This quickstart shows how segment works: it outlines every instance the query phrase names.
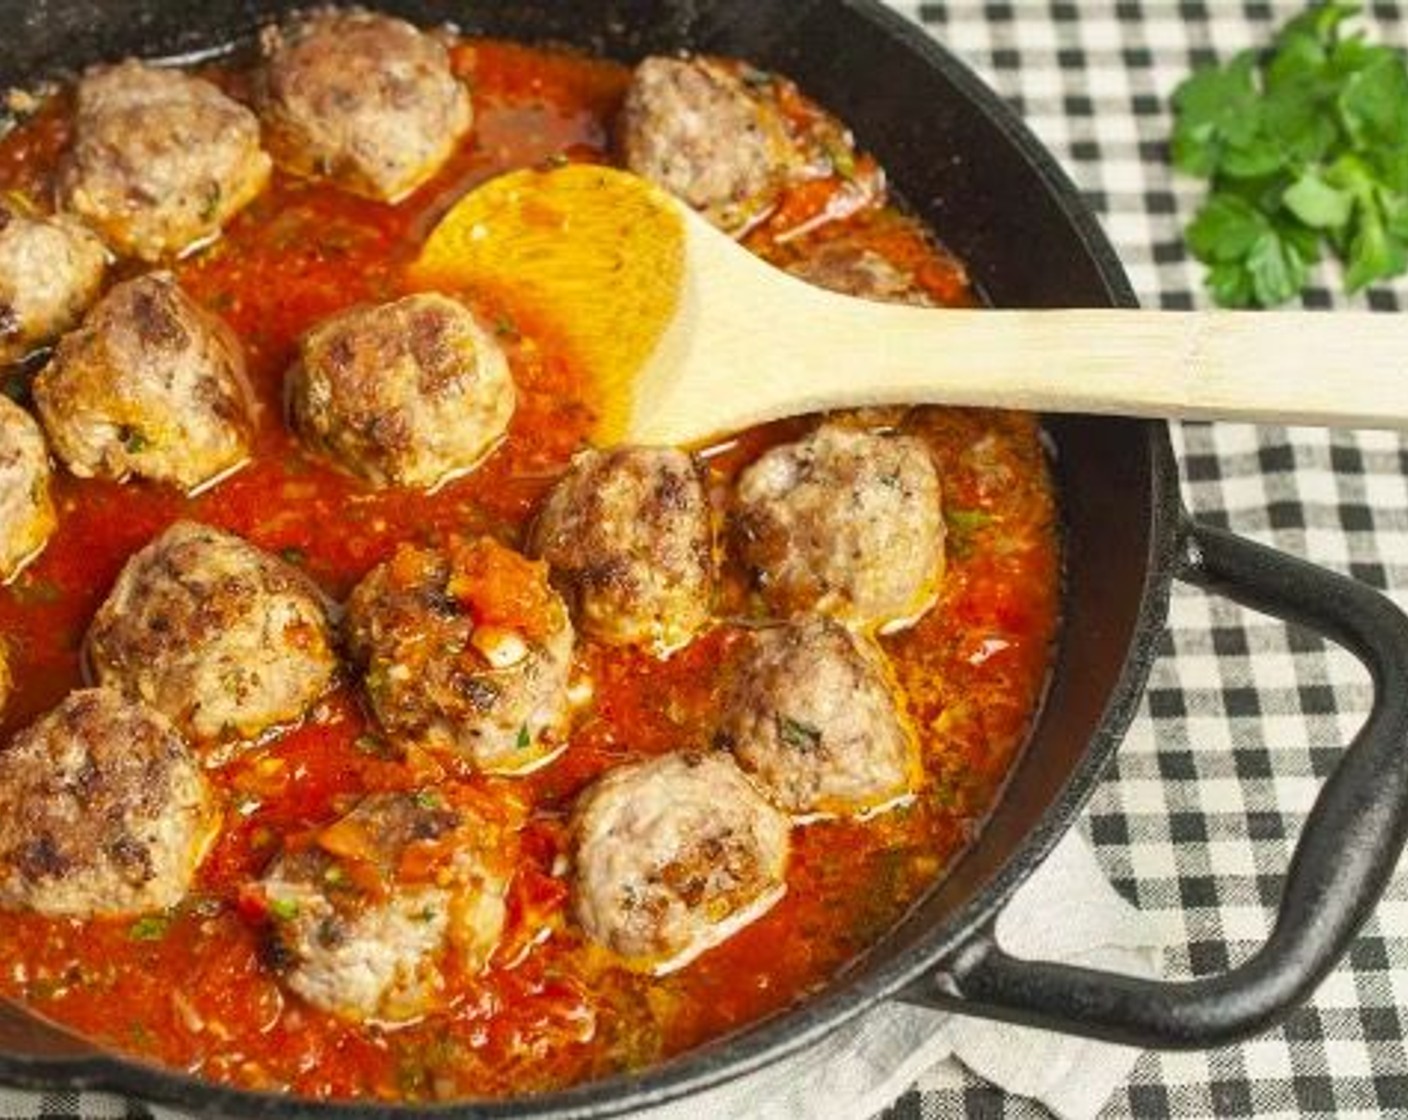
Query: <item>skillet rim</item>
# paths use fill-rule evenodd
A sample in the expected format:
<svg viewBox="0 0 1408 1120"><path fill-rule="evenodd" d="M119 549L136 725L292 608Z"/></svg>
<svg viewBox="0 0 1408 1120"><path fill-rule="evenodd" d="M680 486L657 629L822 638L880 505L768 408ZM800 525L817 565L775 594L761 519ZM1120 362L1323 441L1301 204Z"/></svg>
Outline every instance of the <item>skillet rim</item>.
<svg viewBox="0 0 1408 1120"><path fill-rule="evenodd" d="M806 1048L931 971L975 933L984 928L1075 822L1137 709L1156 650L1182 545L1178 474L1164 422L1101 419L1099 423L1133 425L1149 463L1150 494L1144 500L1150 524L1137 623L1118 678L1080 760L1011 857L972 898L912 946L863 977L840 975L828 988L773 1016L634 1074L617 1075L552 1092L497 1100L470 1100L445 1104L326 1101L230 1088L132 1058L95 1050L83 1039L81 1057L49 1062L22 1054L0 1054L0 1081L27 1087L91 1088L130 1093L151 1102L206 1112L281 1120L298 1115L364 1120L394 1114L429 1114L462 1120L474 1117L607 1117L689 1096L745 1075ZM1054 157L1006 102L934 37L878 0L831 0L873 26L899 50L908 51L950 83L967 106L994 128L1040 182L1097 272L1109 306L1132 307L1138 303L1120 260L1088 204ZM6 1000L32 1022L43 1019ZM874 953L892 934L885 935L867 952Z"/></svg>

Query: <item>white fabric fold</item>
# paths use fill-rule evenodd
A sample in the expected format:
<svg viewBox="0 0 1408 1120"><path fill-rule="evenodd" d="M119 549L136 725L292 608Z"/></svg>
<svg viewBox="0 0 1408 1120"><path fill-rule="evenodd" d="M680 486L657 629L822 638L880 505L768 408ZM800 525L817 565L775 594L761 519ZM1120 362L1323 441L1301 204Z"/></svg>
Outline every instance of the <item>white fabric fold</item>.
<svg viewBox="0 0 1408 1120"><path fill-rule="evenodd" d="M880 1005L803 1053L702 1094L634 1114L635 1120L861 1120L879 1113L914 1083L953 1084L956 1062L1008 1092L1037 1100L1062 1120L1091 1120L1130 1074L1139 1050L897 1004ZM1088 965L1133 975L1156 976L1162 949L1168 939L1157 923L1122 900L1105 877L1085 839L1072 831L1012 899L997 922L998 942L1013 955Z"/></svg>

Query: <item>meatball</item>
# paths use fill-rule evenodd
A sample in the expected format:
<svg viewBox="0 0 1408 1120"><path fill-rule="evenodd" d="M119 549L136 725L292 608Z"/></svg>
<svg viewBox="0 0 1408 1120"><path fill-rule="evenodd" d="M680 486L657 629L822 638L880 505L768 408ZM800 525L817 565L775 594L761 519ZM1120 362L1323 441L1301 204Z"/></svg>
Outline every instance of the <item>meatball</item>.
<svg viewBox="0 0 1408 1120"><path fill-rule="evenodd" d="M379 306L352 308L318 325L300 340L300 358L288 374L293 423L304 440L352 472L377 485L430 487L473 469L504 436L515 407L516 393L504 352L464 306L448 297L427 292Z"/></svg>
<svg viewBox="0 0 1408 1120"><path fill-rule="evenodd" d="M534 527L531 550L548 562L574 608L574 617L582 632L611 644L648 646L662 652L681 646L708 620L713 580L713 534L708 500L701 477L687 454L670 448L620 448L609 451L585 451L575 459L569 472L553 489Z"/></svg>
<svg viewBox="0 0 1408 1120"><path fill-rule="evenodd" d="M627 167L683 199L723 230L739 233L772 210L795 156L782 116L768 99L756 95L731 68L713 59L649 57L637 66L624 102L619 124L620 149Z"/></svg>
<svg viewBox="0 0 1408 1120"><path fill-rule="evenodd" d="M352 659L363 671L368 699L382 727L396 740L460 756L482 771L504 773L524 772L545 763L562 750L574 637L566 606L549 584L546 565L532 562L487 538L468 541L454 537L443 548L400 547L391 560L374 569L354 590L347 607L347 640Z"/></svg>
<svg viewBox="0 0 1408 1120"><path fill-rule="evenodd" d="M509 828L458 806L440 792L370 794L345 816L316 834L312 843L289 850L275 860L259 885L259 894L272 921L272 959L288 986L310 1003L341 1018L354 1021L407 1022L437 1008L445 998L445 973L478 972L488 961L503 931L516 842Z"/></svg>
<svg viewBox="0 0 1408 1120"><path fill-rule="evenodd" d="M726 754L678 753L616 767L581 794L572 818L575 853L571 906L587 934L637 968L661 974L678 969L765 913L785 892L790 840L788 820L762 798Z"/></svg>
<svg viewBox="0 0 1408 1120"><path fill-rule="evenodd" d="M179 521L129 559L89 629L86 654L98 681L160 710L195 741L210 744L252 739L272 728L297 721L331 685L337 667L325 602L316 586L298 569L235 536L204 525Z"/></svg>
<svg viewBox="0 0 1408 1120"><path fill-rule="evenodd" d="M739 476L734 533L737 549L768 609L784 618L812 611L833 615L858 628L879 625L892 630L912 622L933 604L943 565L943 527L938 476L925 444L913 437L855 430L843 424L826 424L801 441L770 449Z"/></svg>
<svg viewBox="0 0 1408 1120"><path fill-rule="evenodd" d="M0 395L0 584L14 576L41 551L57 527L57 518L49 490L51 472L47 449L40 427L28 413L5 396Z"/></svg>
<svg viewBox="0 0 1408 1120"><path fill-rule="evenodd" d="M799 820L845 815L866 815L904 799L914 787L920 767L914 741L901 722L877 649L830 619L816 617L750 633L733 665L720 705L721 716L715 735L715 744L731 750L737 762L772 803Z"/></svg>
<svg viewBox="0 0 1408 1120"><path fill-rule="evenodd" d="M261 191L269 179L271 160L260 148L259 121L251 111L223 94L214 84L183 72L130 60L89 70L77 85L73 144L61 173L61 205L86 220L115 251L150 261L197 246L216 236L225 224Z"/></svg>
<svg viewBox="0 0 1408 1120"><path fill-rule="evenodd" d="M72 692L59 706L21 733L0 754L0 907L30 909L46 915L121 916L170 907L182 898L218 829L218 814L203 774L178 732L161 714L107 689Z"/></svg>
<svg viewBox="0 0 1408 1120"><path fill-rule="evenodd" d="M936 306L934 299L919 283L915 276L899 268L874 250L842 241L828 241L786 267L791 274L814 285L840 293L874 301L928 307Z"/></svg>
<svg viewBox="0 0 1408 1120"><path fill-rule="evenodd" d="M454 76L447 51L436 38L399 19L359 10L322 10L284 29L268 28L261 41L267 59L261 77L260 106L270 146L281 166L297 174L325 176L347 190L376 199L396 201L426 181L443 165L473 121L469 91Z"/></svg>
<svg viewBox="0 0 1408 1120"><path fill-rule="evenodd" d="M47 218L28 216L0 198L0 365L18 360L75 326L88 306L97 298L108 259L101 241L79 223L67 217Z"/></svg>
<svg viewBox="0 0 1408 1120"><path fill-rule="evenodd" d="M81 328L65 337L34 383L35 402L56 453L75 475L122 480L133 475L169 483L191 492L219 480L244 463L249 454L252 402L238 340L221 320L200 308L168 275L148 274L115 286L90 313Z"/></svg>

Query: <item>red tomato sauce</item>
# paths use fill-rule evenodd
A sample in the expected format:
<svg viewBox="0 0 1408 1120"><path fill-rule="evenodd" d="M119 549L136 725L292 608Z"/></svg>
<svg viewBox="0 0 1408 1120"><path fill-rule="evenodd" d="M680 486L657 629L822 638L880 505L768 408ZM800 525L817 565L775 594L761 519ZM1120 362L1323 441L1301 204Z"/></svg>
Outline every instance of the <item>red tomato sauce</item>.
<svg viewBox="0 0 1408 1120"><path fill-rule="evenodd" d="M316 1096L410 1100L519 1094L642 1067L782 1009L820 987L883 934L946 869L986 814L1025 738L1043 689L1058 623L1060 562L1055 501L1033 418L994 412L919 409L904 424L929 442L941 472L948 525L948 564L941 601L915 628L882 640L923 748L926 780L911 804L866 822L819 823L796 829L787 897L764 917L680 972L657 980L633 974L587 942L566 915L565 819L575 793L611 765L681 747L704 747L723 662L737 632L722 623L667 661L580 642L577 656L595 691L559 761L524 779L485 779L421 757L385 759L354 687L342 686L300 726L211 774L227 805L224 830L190 897L172 912L128 921L74 921L0 912L0 991L110 1047L228 1083ZM0 594L0 624L18 687L0 723L6 738L82 682L81 651L85 628L127 557L178 517L217 524L301 565L339 598L402 541L431 542L454 530L519 544L537 502L592 431L593 392L554 343L550 324L520 320L511 308L475 301L507 348L520 399L508 440L477 472L432 494L371 490L305 452L283 424L281 384L299 333L346 305L402 294L402 271L435 221L468 187L501 170L562 158L608 160L611 124L630 75L622 66L569 53L474 39L457 45L454 64L473 88L477 119L473 135L433 181L395 207L280 175L209 250L172 266L194 299L226 318L243 340L261 407L255 462L196 499L155 486L55 478L61 527L39 560ZM240 901L285 837L326 823L364 791L417 787L449 780L466 796L527 809L506 934L487 973L459 979L452 1009L398 1030L343 1024L283 990L262 957L260 927ZM961 267L909 221L875 201L807 236L856 238L913 272L940 303L973 303ZM61 94L0 141L0 188L43 200L68 132L68 100ZM848 184L824 179L794 193L748 244L781 261L807 250L784 230L834 211ZM761 451L806 429L802 420L757 429L706 453L715 496ZM237 95L248 85L237 65L210 74ZM736 572L721 595L721 611L746 603ZM788 90L787 111L815 115L817 108Z"/></svg>

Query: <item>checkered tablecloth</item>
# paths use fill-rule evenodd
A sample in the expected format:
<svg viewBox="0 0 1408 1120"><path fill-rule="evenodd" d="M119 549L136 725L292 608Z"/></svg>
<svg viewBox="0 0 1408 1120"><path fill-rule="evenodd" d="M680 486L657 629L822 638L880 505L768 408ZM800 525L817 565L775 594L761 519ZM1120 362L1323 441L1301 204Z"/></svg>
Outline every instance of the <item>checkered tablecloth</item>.
<svg viewBox="0 0 1408 1120"><path fill-rule="evenodd" d="M1164 966L1169 977L1210 975L1246 958L1265 934L1299 828L1322 780L1369 709L1368 678L1350 657L1309 636L1194 590L1175 586L1168 628L1142 710L1081 823L1118 890L1166 924L1172 946ZM1145 305L1178 308L1206 305L1198 267L1181 248L1180 229L1196 209L1202 185L1173 174L1165 158L1169 94L1195 64L1265 41L1272 29L1304 7L1303 0L956 2L895 4L965 60L1014 103L1071 174L1101 217ZM1284 1027L1241 1045L1200 1053L1146 1054L1102 1117L1408 1117L1408 867L1404 866L1346 961ZM1186 501L1198 517L1366 581L1408 608L1408 440L1384 433L1198 424L1174 430ZM1046 1110L969 1080L924 1080L891 1111L892 1120L961 1116L1043 1118ZM1408 47L1408 3L1367 3L1366 24L1376 39ZM1336 276L1324 270L1306 300L1311 306L1345 305ZM1387 312L1406 305L1408 283L1357 301Z"/></svg>
<svg viewBox="0 0 1408 1120"><path fill-rule="evenodd" d="M1168 976L1211 974L1245 958L1264 936L1298 830L1322 780L1369 708L1368 680L1351 658L1307 636L1190 589L1176 586L1168 629L1144 705L1082 824L1115 886L1169 929ZM1300 0L957 2L894 3L970 63L1017 106L1088 194L1148 306L1185 307L1204 304L1197 270L1181 249L1180 229L1195 207L1200 185L1173 176L1164 158L1168 94L1194 64L1264 40L1272 27L1301 8ZM1104 1117L1408 1117L1408 875L1401 873L1347 959L1287 1025L1254 1041L1205 1053L1145 1054L1128 1087L1107 1104ZM1364 580L1408 606L1408 442L1388 434L1190 424L1174 431L1187 502L1199 517ZM923 1081L891 1110L892 1120L950 1116L1043 1118L1041 1107L954 1075ZM46 1116L140 1116L140 1107L97 1095L0 1093L0 1118ZM1366 15L1376 37L1408 47L1408 3L1370 3ZM1341 303L1336 277L1322 272L1307 301L1318 306ZM1366 298L1372 307L1395 311L1408 296L1408 284Z"/></svg>

